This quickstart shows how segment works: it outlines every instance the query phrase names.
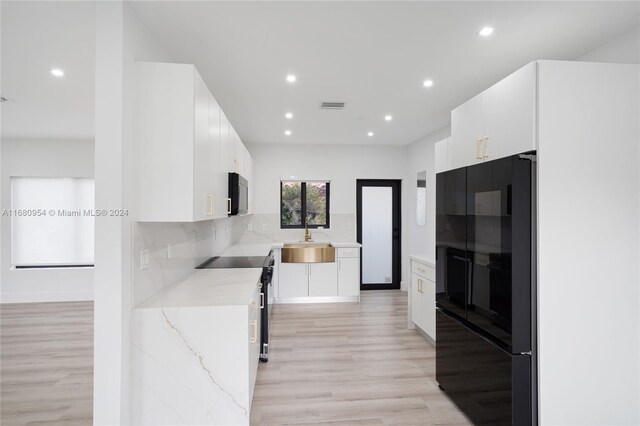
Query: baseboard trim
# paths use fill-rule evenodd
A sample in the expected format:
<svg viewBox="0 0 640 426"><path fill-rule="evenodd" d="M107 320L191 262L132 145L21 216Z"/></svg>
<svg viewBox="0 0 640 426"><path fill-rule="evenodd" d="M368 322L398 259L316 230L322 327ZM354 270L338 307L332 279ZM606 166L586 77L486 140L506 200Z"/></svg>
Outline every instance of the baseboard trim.
<svg viewBox="0 0 640 426"><path fill-rule="evenodd" d="M436 344L436 343L435 339L430 336L423 330L419 327L420 326L415 325L415 330L421 335L435 348Z"/></svg>
<svg viewBox="0 0 640 426"><path fill-rule="evenodd" d="M343 302L359 303L359 296L333 296L329 297L295 297L275 298L275 304L287 304L310 303L345 303Z"/></svg>
<svg viewBox="0 0 640 426"><path fill-rule="evenodd" d="M31 292L9 293L0 294L0 303L3 304L28 303L62 302L77 301L94 301L94 295L93 291L89 291L85 292Z"/></svg>

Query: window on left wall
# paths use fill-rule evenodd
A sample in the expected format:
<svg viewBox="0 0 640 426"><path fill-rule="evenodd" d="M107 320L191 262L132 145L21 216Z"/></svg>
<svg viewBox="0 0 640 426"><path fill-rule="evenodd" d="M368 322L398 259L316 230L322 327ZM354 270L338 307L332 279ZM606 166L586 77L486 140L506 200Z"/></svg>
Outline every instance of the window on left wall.
<svg viewBox="0 0 640 426"><path fill-rule="evenodd" d="M11 209L2 213L11 217L12 264L16 269L44 268L92 267L94 263L94 223L95 187L94 178L11 177Z"/></svg>

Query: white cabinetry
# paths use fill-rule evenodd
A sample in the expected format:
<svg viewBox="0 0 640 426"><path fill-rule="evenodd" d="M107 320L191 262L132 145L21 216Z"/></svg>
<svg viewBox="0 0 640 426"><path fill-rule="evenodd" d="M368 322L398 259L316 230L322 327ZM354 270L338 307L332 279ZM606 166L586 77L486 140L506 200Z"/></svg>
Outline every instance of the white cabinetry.
<svg viewBox="0 0 640 426"><path fill-rule="evenodd" d="M305 297L309 295L308 276L308 265L305 263L279 263L279 275L278 294L279 298L300 297Z"/></svg>
<svg viewBox="0 0 640 426"><path fill-rule="evenodd" d="M210 117L209 92L204 82L193 65L142 62L137 64L137 100L135 112L136 135L139 142L139 212L138 221L166 221L187 222L222 217L222 212L215 209L215 198L225 198L225 193L217 194L214 182L218 164L217 131L209 131L218 127L218 117Z"/></svg>
<svg viewBox="0 0 640 426"><path fill-rule="evenodd" d="M276 267L273 275L277 277L277 291L275 295L277 303L324 302L347 302L359 301L360 291L360 247L341 247L336 249L336 262L316 263L281 263L281 251L277 249L276 260Z"/></svg>
<svg viewBox="0 0 640 426"><path fill-rule="evenodd" d="M356 248L337 248L338 274L338 296L355 296L359 297L360 293L360 257L359 255L360 249L356 247Z"/></svg>
<svg viewBox="0 0 640 426"><path fill-rule="evenodd" d="M137 67L135 118L135 133L140 147L138 163L139 183L139 204L137 220L159 222L189 222L227 217L228 173L242 167L242 174L249 182L250 193L249 208L251 213L253 206L252 191L253 160L193 64L138 62ZM238 161L239 151L243 161Z"/></svg>
<svg viewBox="0 0 640 426"><path fill-rule="evenodd" d="M279 270L279 298L298 297L322 297L337 296L337 267L335 262L329 263L281 263Z"/></svg>
<svg viewBox="0 0 640 426"><path fill-rule="evenodd" d="M532 62L461 105L451 112L451 137L448 144L449 158L448 170L508 156L527 151L535 150L536 94L537 80L536 63Z"/></svg>
<svg viewBox="0 0 640 426"><path fill-rule="evenodd" d="M329 263L312 263L308 264L309 290L309 296L314 297L323 297L338 296L338 287L337 266L336 262L331 262Z"/></svg>
<svg viewBox="0 0 640 426"><path fill-rule="evenodd" d="M446 138L434 144L434 148L435 154L434 153L435 172L438 173L445 171L449 169L449 153L448 148L449 140L450 139Z"/></svg>
<svg viewBox="0 0 640 426"><path fill-rule="evenodd" d="M410 303L410 319L411 323L420 329L432 343L435 341L435 270L434 265L425 263L414 258L411 258L411 280Z"/></svg>

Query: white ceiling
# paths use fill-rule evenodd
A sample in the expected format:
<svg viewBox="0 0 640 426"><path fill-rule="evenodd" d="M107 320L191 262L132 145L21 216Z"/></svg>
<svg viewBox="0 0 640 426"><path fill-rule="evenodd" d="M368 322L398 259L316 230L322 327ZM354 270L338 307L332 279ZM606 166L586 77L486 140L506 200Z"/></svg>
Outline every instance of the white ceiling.
<svg viewBox="0 0 640 426"><path fill-rule="evenodd" d="M94 134L95 17L94 4L90 2L50 2L4 1L0 1L1 24L1 65L0 94L13 101L2 103L2 138L64 139L92 139ZM59 79L52 76L50 70L57 67L65 71L66 76Z"/></svg>
<svg viewBox="0 0 640 426"><path fill-rule="evenodd" d="M573 59L638 24L638 2L215 2L160 2L136 2L132 7L177 62L195 63L242 139L251 143L279 142L343 144L408 144L448 123L450 110L531 60L540 59ZM343 111L321 111L318 104L323 101L346 101ZM487 39L475 35L486 24L495 27L495 33ZM299 79L292 85L285 82L286 73L295 73ZM422 88L422 82L428 78L435 82L431 89ZM285 111L292 111L296 116L289 123L284 117ZM383 120L384 114L393 114L393 120L388 123ZM288 137L283 134L285 128L294 132ZM366 137L369 130L376 132L374 138Z"/></svg>
<svg viewBox="0 0 640 426"><path fill-rule="evenodd" d="M150 1L132 3L133 9L177 62L195 63L243 140L250 143L272 142L400 145L410 143L448 123L451 109L533 59L574 59L639 23L639 2L264 2ZM2 104L2 137L84 138L93 136L94 106L94 11L92 2L2 2L2 70L0 94L15 101ZM318 108L321 100L347 102L343 111L323 111ZM475 35L483 25L495 26L495 33L487 39ZM59 81L49 74L50 67L63 68L68 75ZM293 86L285 82L286 73L295 73L299 79ZM427 77L435 82L431 89L421 87ZM283 117L288 110L296 115L290 122ZM393 122L384 122L384 114L393 114ZM365 135L369 130L376 132L372 139ZM286 128L294 133L288 137L283 134Z"/></svg>

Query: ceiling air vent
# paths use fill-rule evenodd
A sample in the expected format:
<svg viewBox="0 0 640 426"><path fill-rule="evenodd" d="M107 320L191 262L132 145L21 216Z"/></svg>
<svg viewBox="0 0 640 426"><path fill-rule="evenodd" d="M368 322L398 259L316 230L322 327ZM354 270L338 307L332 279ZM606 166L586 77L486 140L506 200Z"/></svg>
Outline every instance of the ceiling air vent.
<svg viewBox="0 0 640 426"><path fill-rule="evenodd" d="M321 109L331 109L333 110L340 109L344 108L345 104L345 102L321 102Z"/></svg>

